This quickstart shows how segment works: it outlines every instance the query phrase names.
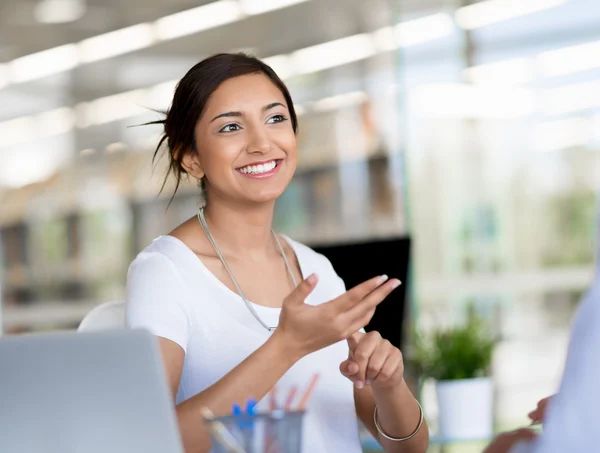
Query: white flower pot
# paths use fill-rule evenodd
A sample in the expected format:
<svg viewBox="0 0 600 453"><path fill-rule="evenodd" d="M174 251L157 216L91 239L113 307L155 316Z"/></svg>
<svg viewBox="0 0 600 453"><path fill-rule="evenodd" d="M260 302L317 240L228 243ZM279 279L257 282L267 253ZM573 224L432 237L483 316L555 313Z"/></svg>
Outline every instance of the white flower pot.
<svg viewBox="0 0 600 453"><path fill-rule="evenodd" d="M484 439L490 437L493 432L493 386L491 378L470 379L449 381L437 381L436 386L439 414L439 434L443 439L456 440Z"/></svg>

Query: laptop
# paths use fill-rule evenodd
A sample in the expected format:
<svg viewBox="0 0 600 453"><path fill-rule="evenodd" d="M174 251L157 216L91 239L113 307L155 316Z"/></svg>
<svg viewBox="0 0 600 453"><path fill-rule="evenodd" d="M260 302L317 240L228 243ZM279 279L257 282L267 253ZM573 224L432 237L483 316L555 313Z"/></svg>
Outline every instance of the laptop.
<svg viewBox="0 0 600 453"><path fill-rule="evenodd" d="M59 333L5 337L0 338L0 452L20 453L183 453L173 402L161 361L157 341L150 333L142 330L117 330L91 333Z"/></svg>
<svg viewBox="0 0 600 453"><path fill-rule="evenodd" d="M313 248L327 257L331 262L335 270L345 283L348 289L374 276L383 274L400 279L403 283L400 287L389 295L378 307L370 323L365 327L366 331L376 330L396 347L402 349L404 332L403 326L406 320L408 302L407 293L411 242L408 236L394 238L365 240L358 242L331 244L313 244Z"/></svg>

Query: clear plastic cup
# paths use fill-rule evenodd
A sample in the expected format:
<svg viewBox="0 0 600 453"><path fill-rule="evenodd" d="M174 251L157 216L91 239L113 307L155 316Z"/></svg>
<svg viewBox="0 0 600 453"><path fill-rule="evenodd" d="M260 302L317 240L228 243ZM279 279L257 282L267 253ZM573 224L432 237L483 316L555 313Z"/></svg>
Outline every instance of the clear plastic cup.
<svg viewBox="0 0 600 453"><path fill-rule="evenodd" d="M304 411L294 412L275 411L271 413L260 413L253 416L243 415L232 415L216 418L206 422L211 424L212 446L211 453L271 453L300 453L302 445L302 428ZM223 442L222 426L226 429L233 439L238 448L231 447L231 442ZM230 437L226 432L225 437ZM221 435L215 434L221 432Z"/></svg>

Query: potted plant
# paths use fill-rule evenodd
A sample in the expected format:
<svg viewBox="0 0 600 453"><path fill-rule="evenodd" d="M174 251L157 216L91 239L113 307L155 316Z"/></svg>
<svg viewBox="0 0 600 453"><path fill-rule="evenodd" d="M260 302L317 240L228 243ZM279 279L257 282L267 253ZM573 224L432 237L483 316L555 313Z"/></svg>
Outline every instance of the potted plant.
<svg viewBox="0 0 600 453"><path fill-rule="evenodd" d="M451 328L434 331L427 335L416 333L414 353L412 359L415 369L422 377L435 379L439 414L439 434L444 440L471 439L482 439L490 437L493 431L493 385L489 373L496 341L488 326L471 310L465 324Z"/></svg>

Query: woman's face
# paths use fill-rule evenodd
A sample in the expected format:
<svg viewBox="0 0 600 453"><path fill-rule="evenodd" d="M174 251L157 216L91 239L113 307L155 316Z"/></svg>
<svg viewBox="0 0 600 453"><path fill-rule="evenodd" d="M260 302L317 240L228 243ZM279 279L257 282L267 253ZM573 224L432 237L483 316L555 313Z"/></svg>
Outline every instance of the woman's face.
<svg viewBox="0 0 600 453"><path fill-rule="evenodd" d="M242 203L252 202L257 203L273 201L284 192L294 173L297 161L296 140L285 98L278 88L263 73L241 76L227 80L213 93L208 102L205 111L195 129L197 152L191 157L195 162L195 177L205 175L210 201L224 199Z"/></svg>

